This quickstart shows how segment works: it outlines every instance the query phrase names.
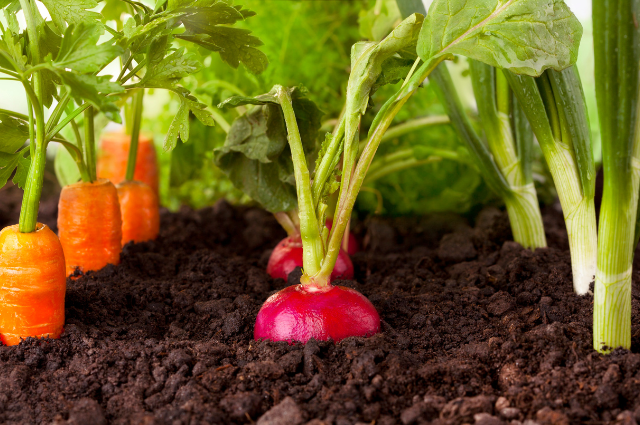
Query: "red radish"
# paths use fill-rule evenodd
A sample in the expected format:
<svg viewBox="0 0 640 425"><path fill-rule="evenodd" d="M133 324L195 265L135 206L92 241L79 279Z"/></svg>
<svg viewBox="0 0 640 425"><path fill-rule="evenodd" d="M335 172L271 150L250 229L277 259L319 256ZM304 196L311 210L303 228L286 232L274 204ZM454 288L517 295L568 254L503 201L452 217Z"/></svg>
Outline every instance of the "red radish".
<svg viewBox="0 0 640 425"><path fill-rule="evenodd" d="M360 250L358 241L354 234L351 232L349 232L348 237L348 245L347 254L352 255L356 253ZM331 230L333 224L332 219L327 219L325 223L326 227L330 230Z"/></svg>
<svg viewBox="0 0 640 425"><path fill-rule="evenodd" d="M320 286L312 284L289 286L269 297L260 310L257 317L254 332L254 339L267 339L275 341L297 341L305 343L312 338L319 340L332 340L336 342L351 336L367 337L380 332L380 318L375 308L367 298L355 290L340 286Z"/></svg>
<svg viewBox="0 0 640 425"><path fill-rule="evenodd" d="M300 235L289 236L280 241L273 251L269 260L267 267L267 273L274 278L281 278L287 280L289 274L297 267L303 267L303 247ZM337 258L335 266L331 274L331 280L340 279L352 279L354 275L353 265L348 254L341 250Z"/></svg>

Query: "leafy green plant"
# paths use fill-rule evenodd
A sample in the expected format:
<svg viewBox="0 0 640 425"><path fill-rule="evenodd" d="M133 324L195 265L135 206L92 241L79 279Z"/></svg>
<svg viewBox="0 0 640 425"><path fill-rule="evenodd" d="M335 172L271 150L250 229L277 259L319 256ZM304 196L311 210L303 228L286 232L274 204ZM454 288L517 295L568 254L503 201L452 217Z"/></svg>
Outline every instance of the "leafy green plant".
<svg viewBox="0 0 640 425"><path fill-rule="evenodd" d="M109 81L111 77L95 75L122 52L111 40L98 45L98 40L103 31L101 24L96 20L97 14L86 11L91 5L64 8L61 2L47 0L46 5L54 22L43 20L34 2L27 0L6 2L1 4L8 26L0 25L2 36L0 43L0 73L5 74L7 79L22 82L28 101L29 112L27 117L11 111L2 111L3 117L2 122L8 132L15 136L3 140L1 168L5 177L0 183L4 184L15 168L19 167L13 181L25 190L20 220L20 232L31 233L36 229L38 208L42 187L47 145L52 141L62 143L69 151L78 165L82 176L90 179L92 168L86 166L85 156L90 157L90 148L84 149L63 139L58 133L74 117L90 107L101 111L115 120L119 120L117 107L113 104L111 95L122 93L124 89L119 84ZM27 27L25 31L20 30L15 14L20 8L24 13ZM84 108L75 110L63 118L65 110L71 101L83 103ZM44 109L51 106L55 97L59 101L46 122ZM28 150L21 147L26 140L30 140Z"/></svg>
<svg viewBox="0 0 640 425"><path fill-rule="evenodd" d="M189 141L190 127L189 116L192 115L205 125L212 126L216 124L204 105L183 86L179 84L184 78L200 70L202 65L195 54L175 45L176 40L183 40L201 46L209 52L218 52L226 63L236 68L242 63L250 70L257 73L264 71L268 63L266 56L257 48L262 43L247 30L234 28L229 26L256 15L252 11L217 0L201 1L159 1L153 9L141 3L130 3L118 1L107 2L105 19L113 18L120 31L110 30L115 44L120 51L121 68L116 81L132 95L123 100L131 99L130 104L125 103L127 131L132 137L127 168L127 180L133 180L142 115L144 91L151 89L164 89L179 99L179 106L170 123L163 142L165 152L176 148L179 139L183 142ZM73 174L65 171L61 160L58 175ZM87 145L94 145L94 135L91 131ZM131 16L127 20L122 19L126 12Z"/></svg>
<svg viewBox="0 0 640 425"><path fill-rule="evenodd" d="M482 126L489 146L480 141L457 99L457 94L444 64L435 69L432 75L441 92L441 97L462 140L466 141L487 183L506 203L515 240L530 248L547 246L536 192L532 178L532 146L531 127L537 136L554 179L565 215L571 247L575 291L585 295L594 276L596 248L594 193L595 175L586 109L579 81L573 69L561 71L577 60L577 42L581 36L581 27L575 18L564 21L566 39L547 45L539 44L550 41L558 35L547 30L571 14L562 2L554 2L547 25L530 23L541 31L531 39L541 50L540 64L545 68L551 65L561 72L547 71L537 80L540 90L531 76L516 74L521 73L537 76L540 72L531 72L530 62L524 59L522 46L514 45L513 50L504 48L503 43L482 36L496 32L498 39L512 37L518 26L511 24L500 26L514 11L523 12L528 19L539 17L535 4L515 2L485 2L473 18L475 25L469 33L455 28L449 39L455 39L451 46L444 47L443 42L448 36L431 37L422 47L422 51L437 56L444 50L469 55L474 59L482 59L485 63L475 60L471 60L471 75ZM491 65L496 65L501 58L510 64L510 71L496 71ZM472 13L466 7L461 13ZM522 82L527 82L529 89L523 87Z"/></svg>
<svg viewBox="0 0 640 425"><path fill-rule="evenodd" d="M177 206L181 202L195 207L207 205L223 197L233 201L246 202L247 198L234 189L229 179L217 168L211 168L211 151L223 145L231 123L245 110L241 108L220 110L214 107L231 96L237 95L246 96L267 92L276 84L287 86L304 85L308 90L308 96L324 113L325 127L330 130L342 107L350 62L349 49L360 38L357 25L358 14L367 2L363 1L335 2L278 2L276 8L273 3L260 0L246 0L240 3L256 12L257 16L248 20L238 22L235 26L252 30L264 43L260 48L275 66L270 66L258 76L242 65L236 70L228 67L220 57L212 56L204 61L204 66L198 74L183 80L183 84L202 100L211 106L217 126L204 130L199 123L193 123L189 141L183 144L178 144L175 150L162 156L162 173L171 176L162 187L164 193L162 200L165 205ZM165 123L175 111L168 107L161 111L160 115L146 118L145 127L163 135L168 127ZM210 152L198 156L194 152Z"/></svg>

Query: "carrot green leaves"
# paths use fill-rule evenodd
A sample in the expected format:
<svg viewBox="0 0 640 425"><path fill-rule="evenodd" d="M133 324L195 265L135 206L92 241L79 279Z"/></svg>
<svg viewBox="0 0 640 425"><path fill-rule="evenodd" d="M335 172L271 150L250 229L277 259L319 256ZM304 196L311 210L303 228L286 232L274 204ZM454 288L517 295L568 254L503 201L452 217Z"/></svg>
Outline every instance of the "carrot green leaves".
<svg viewBox="0 0 640 425"><path fill-rule="evenodd" d="M0 141L0 187L4 186L16 168L28 168L30 160L23 155L28 152L28 148L23 147L29 137L29 131L28 124L23 120L0 113L0 134L2 134ZM13 182L23 188L24 185L25 172L14 175Z"/></svg>
<svg viewBox="0 0 640 425"><path fill-rule="evenodd" d="M509 69L517 73L538 76L546 69L550 68L560 71L576 62L578 51L578 44L582 34L582 27L563 0L481 0L471 1L465 0L436 0L431 6L421 31L418 53L425 61L448 55L459 54L499 68Z"/></svg>

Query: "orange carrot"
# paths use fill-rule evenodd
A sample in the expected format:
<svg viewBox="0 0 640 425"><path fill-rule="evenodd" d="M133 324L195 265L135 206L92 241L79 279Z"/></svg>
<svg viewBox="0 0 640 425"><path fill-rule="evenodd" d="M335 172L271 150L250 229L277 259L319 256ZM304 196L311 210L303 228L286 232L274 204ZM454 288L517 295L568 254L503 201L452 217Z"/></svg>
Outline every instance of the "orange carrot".
<svg viewBox="0 0 640 425"><path fill-rule="evenodd" d="M63 330L65 310L65 298L66 284L65 261L62 247L58 238L46 225L38 223L35 232L21 233L18 225L6 227L0 233L0 340L6 345L16 345L25 337L42 337L59 338Z"/></svg>
<svg viewBox="0 0 640 425"><path fill-rule="evenodd" d="M66 261L66 271L68 275L73 273L77 267L84 272L101 269L108 264L119 264L122 247L122 222L117 191L114 185L106 179L99 179L92 183L81 182L64 187L61 193L59 203L58 222L59 234Z"/></svg>
<svg viewBox="0 0 640 425"><path fill-rule="evenodd" d="M156 239L159 233L159 228L160 224L158 200L156 195L152 189L145 183L136 181L126 181L117 185L117 190L120 204L122 220L122 246L131 241L136 242L142 242Z"/></svg>
<svg viewBox="0 0 640 425"><path fill-rule="evenodd" d="M103 134L100 147L100 154L97 163L97 174L98 178L105 178L110 180L115 184L122 183L125 179L131 137L124 133L115 132ZM134 176L134 180L146 183L158 196L158 167L156 154L152 139L140 133L139 140L138 151Z"/></svg>

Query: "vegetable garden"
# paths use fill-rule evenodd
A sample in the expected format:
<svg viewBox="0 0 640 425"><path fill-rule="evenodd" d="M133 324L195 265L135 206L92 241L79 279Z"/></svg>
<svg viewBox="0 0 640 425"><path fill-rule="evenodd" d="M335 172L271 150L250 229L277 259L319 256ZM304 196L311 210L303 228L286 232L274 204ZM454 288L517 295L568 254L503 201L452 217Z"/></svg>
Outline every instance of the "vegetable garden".
<svg viewBox="0 0 640 425"><path fill-rule="evenodd" d="M640 33L638 0L592 0L593 43L564 0L363 0L332 2L196 0L0 0L0 91L7 94L0 104L0 417L1 423L132 424L253 423L264 424L503 424L636 423L640 418L640 307L633 265L640 235ZM594 69L583 66L579 53L594 61Z"/></svg>

